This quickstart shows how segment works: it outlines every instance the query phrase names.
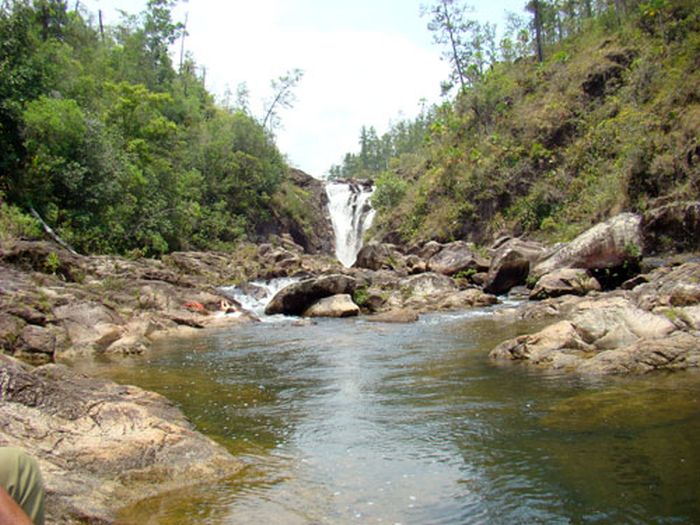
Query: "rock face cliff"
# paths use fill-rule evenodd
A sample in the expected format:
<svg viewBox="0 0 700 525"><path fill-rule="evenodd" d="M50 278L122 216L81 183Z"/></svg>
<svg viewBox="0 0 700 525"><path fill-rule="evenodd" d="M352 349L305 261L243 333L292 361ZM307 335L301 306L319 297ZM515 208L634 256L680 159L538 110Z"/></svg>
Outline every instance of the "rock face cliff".
<svg viewBox="0 0 700 525"><path fill-rule="evenodd" d="M300 170L291 168L286 179L273 198L270 219L260 224L256 232L260 238L266 238L272 235L282 236L287 234L309 254L334 254L334 233L328 210L328 199L325 189L325 183Z"/></svg>

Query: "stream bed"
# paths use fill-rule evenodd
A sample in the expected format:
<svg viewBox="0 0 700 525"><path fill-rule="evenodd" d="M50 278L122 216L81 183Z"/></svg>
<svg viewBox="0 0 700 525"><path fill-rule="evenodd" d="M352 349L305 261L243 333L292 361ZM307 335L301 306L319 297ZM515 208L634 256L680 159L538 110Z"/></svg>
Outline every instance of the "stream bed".
<svg viewBox="0 0 700 525"><path fill-rule="evenodd" d="M121 513L124 524L365 524L700 523L700 374L689 373L632 378L587 379L490 363L487 354L499 341L535 330L532 325L495 320L490 309L423 316L418 323L407 325L371 323L359 319L319 320L316 324L297 326L286 320L207 332L199 338L161 341L147 355L114 363L97 364L88 372L160 392L180 406L198 429L224 445L248 465L238 477L215 484L147 500Z"/></svg>

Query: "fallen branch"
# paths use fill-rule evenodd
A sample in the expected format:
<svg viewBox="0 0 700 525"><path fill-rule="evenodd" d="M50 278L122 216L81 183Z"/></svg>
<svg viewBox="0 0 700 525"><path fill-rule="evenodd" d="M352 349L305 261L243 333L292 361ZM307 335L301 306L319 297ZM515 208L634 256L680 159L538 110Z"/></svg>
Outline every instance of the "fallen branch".
<svg viewBox="0 0 700 525"><path fill-rule="evenodd" d="M79 255L71 246L60 238L48 224L47 224L33 207L30 207L30 211L33 216L40 222L44 230L54 241L74 255Z"/></svg>

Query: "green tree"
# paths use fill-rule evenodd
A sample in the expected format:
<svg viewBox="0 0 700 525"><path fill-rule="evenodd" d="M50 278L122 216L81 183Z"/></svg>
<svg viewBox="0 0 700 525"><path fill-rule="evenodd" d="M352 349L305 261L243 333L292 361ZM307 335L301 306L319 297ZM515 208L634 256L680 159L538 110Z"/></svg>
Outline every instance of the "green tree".
<svg viewBox="0 0 700 525"><path fill-rule="evenodd" d="M268 103L266 111L262 121L262 127L266 129L271 133L280 126L281 120L279 114L280 109L287 109L291 108L296 100L296 97L293 90L299 83L303 76L303 71L299 69L293 69L275 80L271 81L272 97Z"/></svg>
<svg viewBox="0 0 700 525"><path fill-rule="evenodd" d="M436 44L446 47L443 56L452 65L451 83L445 84L443 89L448 90L458 81L462 91L480 81L489 65L496 61L495 25L488 23L481 24L477 20L468 18L467 14L472 11L472 7L458 0L439 0L430 7L423 6L422 13L431 17L427 27L433 34L433 39Z"/></svg>

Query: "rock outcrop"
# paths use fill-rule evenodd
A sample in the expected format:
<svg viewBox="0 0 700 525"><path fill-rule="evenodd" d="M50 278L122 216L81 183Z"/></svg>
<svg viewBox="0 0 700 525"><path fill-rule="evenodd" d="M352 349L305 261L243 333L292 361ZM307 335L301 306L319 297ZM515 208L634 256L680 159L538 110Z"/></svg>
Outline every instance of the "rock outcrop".
<svg viewBox="0 0 700 525"><path fill-rule="evenodd" d="M583 269L569 268L563 268L544 275L538 280L530 294L530 299L539 300L570 294L577 295L585 295L592 291L601 291L601 285L595 278L589 275L587 270Z"/></svg>
<svg viewBox="0 0 700 525"><path fill-rule="evenodd" d="M433 272L449 276L468 271L479 272L488 270L490 264L488 260L476 252L475 247L463 241L456 241L443 246L440 251L431 257L428 262L428 269Z"/></svg>
<svg viewBox="0 0 700 525"><path fill-rule="evenodd" d="M288 173L288 180L284 181L273 198L275 206L270 207L273 215L270 220L258 225L256 233L263 239L271 235L282 236L287 235L307 253L312 254L332 254L334 250L334 240L333 228L328 211L328 199L325 190L325 182L309 175L300 170L292 168Z"/></svg>
<svg viewBox="0 0 700 525"><path fill-rule="evenodd" d="M531 268L543 257L545 250L541 244L535 242L518 239L510 239L497 243L494 252L485 282L485 290L490 293L501 294L508 292L513 287L525 284Z"/></svg>
<svg viewBox="0 0 700 525"><path fill-rule="evenodd" d="M700 367L700 284L700 264L690 262L677 267L662 267L650 273L630 291L621 290L591 298L568 295L526 305L519 310L517 317L524 319L564 318L531 335L525 335L505 342L493 349L490 355L495 361L520 361L537 367L598 374L638 374L661 370L681 370Z"/></svg>
<svg viewBox="0 0 700 525"><path fill-rule="evenodd" d="M383 243L370 242L364 245L358 253L357 258L353 266L357 268L362 268L376 271L381 270L398 270L402 265L403 255L397 251L394 245Z"/></svg>
<svg viewBox="0 0 700 525"><path fill-rule="evenodd" d="M46 365L33 369L8 356L0 355L0 445L20 446L39 461L47 491L47 523L112 523L119 508L144 498L193 485L210 482L232 475L241 469L242 464L219 445L195 431L180 411L162 396L130 386L123 386L104 380L88 378L62 365Z"/></svg>
<svg viewBox="0 0 700 525"><path fill-rule="evenodd" d="M531 272L534 277L538 278L557 269L568 268L582 268L588 270L612 269L628 264L636 264L642 254L641 219L637 214L623 213L593 227L585 232L569 243L556 250L545 259L535 265Z"/></svg>
<svg viewBox="0 0 700 525"><path fill-rule="evenodd" d="M691 202L676 202L655 208L644 213L641 225L644 249L644 255L655 255L660 253L694 251L700 250L700 202L695 201Z"/></svg>

